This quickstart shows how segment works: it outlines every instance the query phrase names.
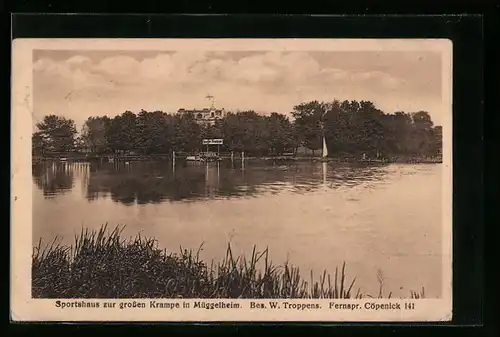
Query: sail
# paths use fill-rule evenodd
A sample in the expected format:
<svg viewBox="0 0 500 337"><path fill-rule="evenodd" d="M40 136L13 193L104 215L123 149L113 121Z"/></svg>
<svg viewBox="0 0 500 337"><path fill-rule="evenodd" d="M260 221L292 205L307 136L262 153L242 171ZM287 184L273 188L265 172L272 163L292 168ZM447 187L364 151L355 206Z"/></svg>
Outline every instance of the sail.
<svg viewBox="0 0 500 337"><path fill-rule="evenodd" d="M323 135L323 148L322 157L324 157L324 158L328 156L328 151L325 138Z"/></svg>

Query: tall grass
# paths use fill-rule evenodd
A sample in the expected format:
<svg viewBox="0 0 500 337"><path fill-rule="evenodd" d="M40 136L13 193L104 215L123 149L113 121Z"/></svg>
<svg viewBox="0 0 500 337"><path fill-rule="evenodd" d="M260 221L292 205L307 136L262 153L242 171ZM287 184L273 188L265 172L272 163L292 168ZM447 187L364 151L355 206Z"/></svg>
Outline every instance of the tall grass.
<svg viewBox="0 0 500 337"><path fill-rule="evenodd" d="M301 274L299 268L291 265L287 262L282 266L275 265L270 261L268 249L258 253L254 245L251 256L234 256L230 244L228 244L225 257L219 262L208 265L199 258L200 247L196 252L181 248L179 253L169 253L159 248L156 240L139 236L128 239L122 239L122 230L118 226L109 232L106 225L95 231L84 230L76 237L73 245L67 246L57 243L57 238L48 245L42 248L41 240L34 249L32 259L32 297L37 298L341 298L345 299L363 297L359 289L353 294L353 289L356 279L347 280L346 263L336 269L333 277L325 271L315 280L312 271L307 281ZM420 298L422 294L412 292L411 297Z"/></svg>

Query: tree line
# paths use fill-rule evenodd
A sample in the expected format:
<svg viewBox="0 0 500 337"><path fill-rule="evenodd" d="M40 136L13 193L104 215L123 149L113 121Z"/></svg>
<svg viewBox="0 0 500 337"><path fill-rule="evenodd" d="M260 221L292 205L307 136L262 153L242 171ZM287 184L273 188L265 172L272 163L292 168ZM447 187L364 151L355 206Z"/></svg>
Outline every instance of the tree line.
<svg viewBox="0 0 500 337"><path fill-rule="evenodd" d="M385 113L368 101L334 101L330 102L309 101L295 106L290 118L283 114L274 112L269 115L261 115L253 111L230 112L214 124L205 126L197 124L194 116L190 113L172 114L161 111L150 112L143 110L138 113L127 111L115 117L101 116L88 117L79 133L73 120L54 115L49 115L36 125L38 130L32 136L33 154L43 155L52 152L86 151L98 155L133 152L144 155L168 154L173 151L182 152L202 151L202 138L222 138L224 143L219 150L224 151L243 151L253 156L280 155L286 152L295 152L301 147L314 151L322 150L322 140L324 135L330 155L357 155L364 153L370 156L382 154L386 156L417 156L434 157L440 155L442 146L442 127L434 125L427 111Z"/></svg>

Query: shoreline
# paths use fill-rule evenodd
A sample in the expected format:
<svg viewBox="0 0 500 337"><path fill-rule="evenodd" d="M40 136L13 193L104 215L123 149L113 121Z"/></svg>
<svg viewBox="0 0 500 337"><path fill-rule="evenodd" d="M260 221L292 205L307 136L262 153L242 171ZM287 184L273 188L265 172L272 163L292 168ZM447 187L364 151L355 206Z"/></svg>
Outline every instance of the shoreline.
<svg viewBox="0 0 500 337"><path fill-rule="evenodd" d="M312 275L301 275L299 269L286 261L283 265L275 265L270 258L268 248L259 253L255 244L250 256L233 256L231 245L227 243L226 256L220 261L208 263L199 259L199 253L203 245L196 250L180 248L180 253L172 253L158 247L158 241L153 238L144 238L139 235L135 238L126 239L121 236L122 228L116 227L110 232L105 224L98 230L82 230L72 245L62 245L54 240L43 248L40 239L38 246L33 248L32 261L32 298L39 298L192 298L251 299L274 298L290 299L305 298L335 298L346 299L377 298L391 298L392 292L387 293L383 288L383 283L379 283L379 293L375 295L363 293L356 285L356 278L346 276L346 261L332 273L326 270L319 274L319 279L315 279ZM408 298L415 299L425 298L425 290L422 286L421 292L409 291Z"/></svg>
<svg viewBox="0 0 500 337"><path fill-rule="evenodd" d="M245 162L254 161L259 161L304 162L329 162L346 163L389 164L442 164L442 158L398 158L390 160L364 159L335 157L329 157L325 158L319 157L302 157L274 156L252 157L250 156L243 159ZM59 157L52 157L32 158L32 164L43 162L57 161L62 162L88 162L103 161L107 162L112 156L75 157L74 157ZM155 161L163 161L172 162L172 159L170 155L157 155L155 156L129 156L115 157L112 159L116 162L121 162L125 161L132 162ZM219 161L231 161L231 157L222 156ZM175 160L186 162L186 158L179 156ZM241 157L233 157L233 161L242 161Z"/></svg>

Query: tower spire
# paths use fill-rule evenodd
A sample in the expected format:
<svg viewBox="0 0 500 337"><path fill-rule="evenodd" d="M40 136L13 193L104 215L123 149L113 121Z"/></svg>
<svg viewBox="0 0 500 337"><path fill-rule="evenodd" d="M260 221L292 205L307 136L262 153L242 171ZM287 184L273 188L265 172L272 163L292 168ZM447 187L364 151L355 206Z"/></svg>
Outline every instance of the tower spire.
<svg viewBox="0 0 500 337"><path fill-rule="evenodd" d="M215 110L215 100L214 96L213 96L209 94L205 97L211 101L211 110Z"/></svg>

